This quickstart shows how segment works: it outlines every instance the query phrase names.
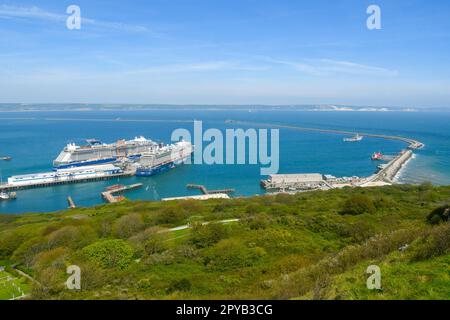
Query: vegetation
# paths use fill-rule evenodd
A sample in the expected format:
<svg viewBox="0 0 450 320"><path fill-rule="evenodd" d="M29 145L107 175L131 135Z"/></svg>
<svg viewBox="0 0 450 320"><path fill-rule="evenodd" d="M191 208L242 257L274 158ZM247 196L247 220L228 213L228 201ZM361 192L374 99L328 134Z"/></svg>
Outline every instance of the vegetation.
<svg viewBox="0 0 450 320"><path fill-rule="evenodd" d="M33 277L38 282L29 284L31 299L270 299L448 299L450 295L450 225L448 218L450 187L417 186L399 185L366 189L361 188L311 192L294 195L284 194L227 200L156 202L126 202L87 208L81 208L46 214L0 215L0 265L13 266ZM81 269L81 290L68 290L64 284L67 279L66 268L70 265L78 265ZM379 265L382 275L382 290L369 290L366 286L368 265Z"/></svg>
<svg viewBox="0 0 450 320"><path fill-rule="evenodd" d="M30 290L29 286L24 278L20 277L20 278L13 275L13 274L3 270L4 271L0 271L0 300L4 300L13 299L21 296L25 294Z"/></svg>

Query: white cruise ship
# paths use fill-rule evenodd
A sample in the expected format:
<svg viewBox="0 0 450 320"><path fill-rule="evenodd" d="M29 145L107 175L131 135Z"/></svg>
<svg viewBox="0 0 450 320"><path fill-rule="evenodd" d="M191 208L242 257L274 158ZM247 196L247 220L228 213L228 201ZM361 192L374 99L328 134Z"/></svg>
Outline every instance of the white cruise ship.
<svg viewBox="0 0 450 320"><path fill-rule="evenodd" d="M87 145L81 146L74 144L68 144L53 162L54 169L59 169L95 165L115 162L120 159L126 158L134 160L140 157L143 153L147 152L152 148L158 146L158 143L140 136L128 141L124 140L120 140L115 143L105 144L96 139L89 139Z"/></svg>

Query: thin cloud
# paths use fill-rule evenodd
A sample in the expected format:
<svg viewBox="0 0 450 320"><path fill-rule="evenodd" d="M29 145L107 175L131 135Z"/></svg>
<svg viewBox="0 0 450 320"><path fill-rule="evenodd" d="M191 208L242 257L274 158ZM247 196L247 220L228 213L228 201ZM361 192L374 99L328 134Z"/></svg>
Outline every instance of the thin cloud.
<svg viewBox="0 0 450 320"><path fill-rule="evenodd" d="M308 75L315 76L329 76L342 74L347 75L376 76L382 76L391 77L399 75L398 71L379 67L355 63L353 62L328 59L307 59L302 62L296 62L283 60L279 60L270 58L266 58L267 61L275 64L279 64L291 67L296 70Z"/></svg>
<svg viewBox="0 0 450 320"><path fill-rule="evenodd" d="M167 65L155 66L150 67L126 72L126 74L149 74L156 73L160 74L175 73L204 72L215 71L229 70L252 71L264 71L268 70L268 67L262 66L250 66L242 65L236 62L222 61L211 61L209 62L205 62L182 64L171 64Z"/></svg>
<svg viewBox="0 0 450 320"><path fill-rule="evenodd" d="M47 11L35 6L28 7L24 7L5 5L0 5L0 18L12 19L13 18L33 20L38 20L54 22L63 22L67 20L68 15L55 13L53 12ZM118 22L100 21L95 19L85 18L81 19L82 24L89 25L104 29L110 29L131 32L153 32L153 31L144 26L127 24Z"/></svg>

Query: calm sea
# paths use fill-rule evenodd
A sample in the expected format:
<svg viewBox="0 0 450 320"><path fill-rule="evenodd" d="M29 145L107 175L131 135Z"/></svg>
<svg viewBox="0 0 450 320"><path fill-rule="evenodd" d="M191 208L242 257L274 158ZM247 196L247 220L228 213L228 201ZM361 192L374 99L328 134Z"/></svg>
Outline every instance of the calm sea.
<svg viewBox="0 0 450 320"><path fill-rule="evenodd" d="M108 143L121 139L130 139L142 135L156 141L170 142L172 130L179 128L193 129L192 119L202 120L205 128L217 128L223 131L228 128L246 127L224 123L228 119L295 125L309 127L378 133L411 137L426 143L424 150L419 150L401 173L399 181L415 183L430 181L436 184L450 184L450 113L426 112L314 112L292 111L234 111L161 110L155 111L30 112L0 113L0 156L7 155L13 157L11 162L0 161L0 167L3 180L12 175L50 171L53 160L65 145L70 142L83 143L83 139L96 138ZM129 184L139 182L144 184L143 188L126 194L129 199L157 200L164 197L191 195L199 192L186 189L186 183L204 184L208 188L236 188L236 196L260 194L264 192L259 186L260 168L255 165L184 165L161 175L147 178L130 178L19 191L17 200L0 202L0 213L48 212L67 208L66 198L70 195L78 206L89 206L102 203L100 194L106 186L117 183ZM405 147L405 143L372 138L366 138L358 143L344 143L341 135L297 131L286 129L280 129L280 173L311 173L316 172L338 176L367 176L375 171L376 165L369 158L375 150L391 155Z"/></svg>

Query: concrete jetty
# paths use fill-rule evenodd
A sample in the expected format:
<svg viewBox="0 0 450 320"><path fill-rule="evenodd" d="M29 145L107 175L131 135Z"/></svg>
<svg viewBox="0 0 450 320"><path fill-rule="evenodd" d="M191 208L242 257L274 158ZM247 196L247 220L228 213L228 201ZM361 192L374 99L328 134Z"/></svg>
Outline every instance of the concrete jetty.
<svg viewBox="0 0 450 320"><path fill-rule="evenodd" d="M106 191L101 193L103 199L109 203L115 203L120 201L124 199L122 198L116 197L115 194L119 194L136 189L142 187L143 183L138 183L132 185L119 187L111 190Z"/></svg>
<svg viewBox="0 0 450 320"><path fill-rule="evenodd" d="M392 184L395 177L401 169L406 162L410 160L414 153L410 150L404 150L401 152L389 162L379 171L371 176L365 179L365 181L359 186L371 186L375 182L384 182Z"/></svg>
<svg viewBox="0 0 450 320"><path fill-rule="evenodd" d="M234 193L235 191L235 189L228 188L228 189L209 190L204 186L202 185L192 184L188 184L186 187L189 189L199 189L204 195L213 194L225 194Z"/></svg>
<svg viewBox="0 0 450 320"><path fill-rule="evenodd" d="M71 196L68 196L67 199L68 204L70 209L72 209L76 208L75 202L73 200Z"/></svg>
<svg viewBox="0 0 450 320"><path fill-rule="evenodd" d="M216 193L214 194L206 194L191 196L176 197L166 198L161 199L161 201L167 201L186 200L201 200L220 199L230 199L230 198L227 194L223 193Z"/></svg>

